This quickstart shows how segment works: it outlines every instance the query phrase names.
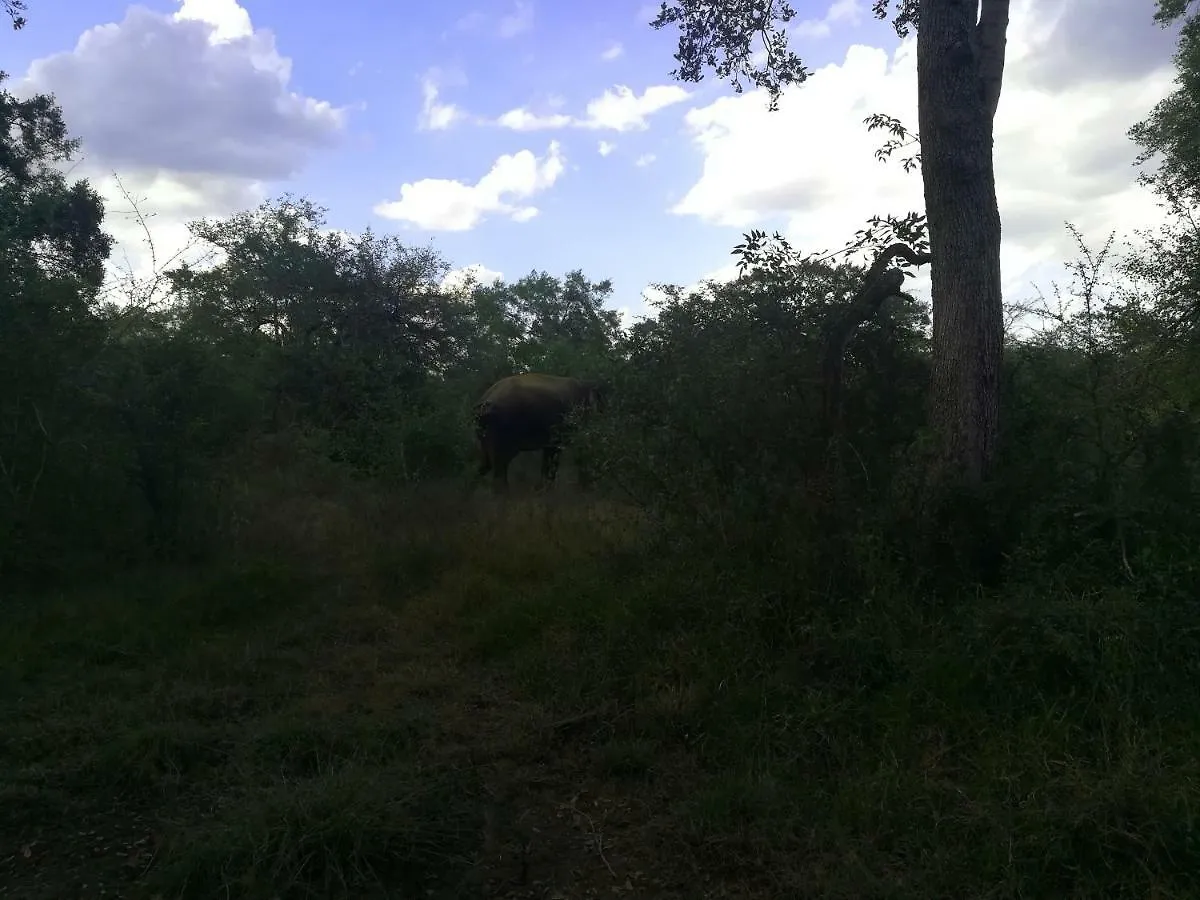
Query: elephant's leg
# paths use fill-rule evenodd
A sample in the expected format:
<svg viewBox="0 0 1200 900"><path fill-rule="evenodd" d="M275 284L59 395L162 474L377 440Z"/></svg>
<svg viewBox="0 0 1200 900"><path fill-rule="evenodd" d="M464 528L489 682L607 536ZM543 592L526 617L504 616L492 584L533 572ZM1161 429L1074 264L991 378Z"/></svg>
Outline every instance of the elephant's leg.
<svg viewBox="0 0 1200 900"><path fill-rule="evenodd" d="M492 451L486 439L480 439L479 445L480 455L480 464L477 475L481 477L491 471L493 467Z"/></svg>
<svg viewBox="0 0 1200 900"><path fill-rule="evenodd" d="M508 473L509 465L517 453L508 449L493 446L493 451L491 455L491 463L493 475L493 487L498 492L506 492L508 488Z"/></svg>
<svg viewBox="0 0 1200 900"><path fill-rule="evenodd" d="M542 469L542 475L543 481L547 486L554 483L556 476L561 452L561 448L556 446L548 446L543 448Z"/></svg>

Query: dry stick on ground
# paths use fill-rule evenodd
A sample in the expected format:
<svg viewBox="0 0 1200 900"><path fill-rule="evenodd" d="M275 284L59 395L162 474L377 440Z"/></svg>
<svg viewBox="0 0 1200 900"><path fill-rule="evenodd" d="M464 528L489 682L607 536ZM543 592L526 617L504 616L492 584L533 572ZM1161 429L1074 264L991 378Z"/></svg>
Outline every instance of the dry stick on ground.
<svg viewBox="0 0 1200 900"><path fill-rule="evenodd" d="M580 795L576 794L569 803L563 807L586 821L591 833L598 856L614 879L618 876L604 853L604 844L603 833L599 831L592 817L582 810L578 808L577 803Z"/></svg>
<svg viewBox="0 0 1200 900"><path fill-rule="evenodd" d="M907 245L897 242L883 250L865 274L863 285L851 302L849 309L826 330L822 362L823 414L827 438L833 443L841 437L843 420L843 391L845 351L851 340L863 324L876 314L885 300L893 296L907 297L900 290L905 274L901 269L886 269L891 260L899 256L915 266L930 262L930 253L915 251Z"/></svg>
<svg viewBox="0 0 1200 900"><path fill-rule="evenodd" d="M548 725L548 729L553 733L569 729L577 725L583 724L615 712L619 713L618 706L613 700L604 700L599 706L565 718L554 721Z"/></svg>

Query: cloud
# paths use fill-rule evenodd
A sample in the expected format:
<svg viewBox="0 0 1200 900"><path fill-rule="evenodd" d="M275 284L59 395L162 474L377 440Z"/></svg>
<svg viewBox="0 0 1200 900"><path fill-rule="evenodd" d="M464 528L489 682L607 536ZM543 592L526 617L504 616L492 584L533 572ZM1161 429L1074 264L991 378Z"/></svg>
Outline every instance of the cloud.
<svg viewBox="0 0 1200 900"><path fill-rule="evenodd" d="M656 161L657 157L655 153L646 153L641 155L635 160L634 165L638 167L647 167Z"/></svg>
<svg viewBox="0 0 1200 900"><path fill-rule="evenodd" d="M186 0L174 17L133 6L120 23L95 26L82 34L73 50L36 59L17 88L20 92L54 92L73 133L81 138L86 156L111 166L261 178L287 178L300 170L312 153L335 145L344 125L345 110L288 89L292 63L277 52L271 32L253 30L247 13L232 0Z"/></svg>
<svg viewBox="0 0 1200 900"><path fill-rule="evenodd" d="M685 296L689 294L702 291L708 283L713 282L720 284L735 281L740 275L737 263L727 263L703 275L695 281L682 287L682 291ZM658 297L666 296L659 292L654 296Z"/></svg>
<svg viewBox="0 0 1200 900"><path fill-rule="evenodd" d="M256 206L267 198L263 183L225 176L145 170L135 170L117 174L94 167L85 162L71 174L86 178L105 201L105 228L116 240L109 262L106 298L121 303L143 293L156 274L183 262L201 265L212 250L195 242L187 227L188 222L207 217L224 217ZM134 209L135 204L145 226L139 222Z"/></svg>
<svg viewBox="0 0 1200 900"><path fill-rule="evenodd" d="M649 87L639 96L626 86L618 85L587 104L585 120L581 123L582 127L623 131L646 129L648 117L661 110L686 100L690 93L678 85L659 85Z"/></svg>
<svg viewBox="0 0 1200 900"><path fill-rule="evenodd" d="M496 123L502 127L523 131L572 127L595 130L608 130L623 132L647 129L649 117L666 108L686 100L691 94L679 85L659 85L647 87L641 96L625 85L616 85L588 103L583 117L573 117L565 114L537 115L522 107L512 109L497 118Z"/></svg>
<svg viewBox="0 0 1200 900"><path fill-rule="evenodd" d="M401 185L399 200L383 202L374 207L375 213L383 217L407 222L428 230L469 231L492 214L504 215L516 222L529 221L539 213L537 207L513 205L512 201L528 198L551 187L565 170L565 159L557 142L551 142L546 155L538 159L530 149L499 157L489 172L473 185L450 179L426 179Z"/></svg>
<svg viewBox="0 0 1200 900"><path fill-rule="evenodd" d="M493 283L503 278L503 273L499 271L490 269L480 263L475 263L457 269L453 269L446 274L441 283L443 290L454 292L464 290L470 285L476 284L481 285Z"/></svg>
<svg viewBox="0 0 1200 900"><path fill-rule="evenodd" d="M1124 82L1150 75L1170 59L1175 48L1180 26L1162 28L1151 22L1154 11L1151 4L1112 0L1050 0L1039 5L1040 22L1036 30L1036 55L1029 44L1017 48L1029 81L1036 86L1056 90L1086 82Z"/></svg>
<svg viewBox="0 0 1200 900"><path fill-rule="evenodd" d="M445 130L458 121L463 120L466 116L462 109L451 103L439 103L440 90L437 70L432 70L421 78L422 98L422 109L418 116L418 128L422 130Z"/></svg>
<svg viewBox="0 0 1200 900"><path fill-rule="evenodd" d="M501 115L495 122L501 126L516 131L529 131L562 128L572 124L572 120L569 115L557 114L537 115L523 108L515 108Z"/></svg>
<svg viewBox="0 0 1200 900"><path fill-rule="evenodd" d="M857 25L862 19L863 9L860 0L833 0L822 18L802 20L789 28L789 39L802 39L823 38L831 35L834 26L842 23Z"/></svg>
<svg viewBox="0 0 1200 900"><path fill-rule="evenodd" d="M266 181L286 178L301 170L314 153L336 144L342 132L346 111L289 89L292 62L278 52L271 32L254 29L248 12L234 0L182 0L173 16L131 6L122 22L99 25L82 32L73 49L36 59L13 89L15 93L53 92L73 135L82 138L81 152L70 168L70 178L87 178L106 203L105 228L117 239L109 266L109 298L120 301L135 292L125 275L143 281L180 260L200 261L199 248L185 249L193 242L186 223L199 218L227 215L256 206L267 197ZM121 185L139 208L145 227L138 222Z"/></svg>
<svg viewBox="0 0 1200 900"><path fill-rule="evenodd" d="M850 46L842 63L824 66L806 84L787 91L777 113L769 113L761 91L729 96L687 112L684 122L703 160L701 174L670 212L733 228L778 227L803 251L840 248L870 215L924 208L920 175L903 173L898 160L878 162L872 153L886 138L879 132L867 132L861 120L874 111L896 116L911 127L917 126L915 44L908 38L891 55L878 48ZM1173 74L1168 54L1137 78L1119 82L1082 78L1053 90L1042 84L1037 62L1048 57L1045 47L1059 25L1033 18L1031 0L1013 3L1004 91L996 121L997 188L1004 225L1003 266L1006 292L1026 290L1029 272L1074 256L1064 220L1074 221L1086 234L1102 239L1115 222L1129 230L1160 221L1153 199L1132 181L1135 150L1125 137L1127 128L1144 115L1169 88ZM1131 29L1127 38L1135 43L1142 33ZM1157 29L1148 16L1143 33Z"/></svg>
<svg viewBox="0 0 1200 900"><path fill-rule="evenodd" d="M534 23L534 9L531 0L515 0L511 11L498 17L478 9L470 11L456 20L454 29L460 31L477 32L491 24L493 28L493 36L503 39L510 39L531 30Z"/></svg>
<svg viewBox="0 0 1200 900"><path fill-rule="evenodd" d="M534 16L533 5L529 0L516 0L514 11L504 16L500 20L497 31L498 36L504 39L509 39L532 29Z"/></svg>
<svg viewBox="0 0 1200 900"><path fill-rule="evenodd" d="M612 61L620 57L624 51L622 44L618 42L614 42L601 53L600 58L604 61Z"/></svg>
<svg viewBox="0 0 1200 900"><path fill-rule="evenodd" d="M226 41L252 36L254 31L248 11L239 6L236 0L182 0L180 8L175 15L175 20L186 20L203 22L213 26L213 39L220 41Z"/></svg>
<svg viewBox="0 0 1200 900"><path fill-rule="evenodd" d="M598 151L601 156L609 156L615 149L616 145L610 142L601 139L598 144Z"/></svg>
<svg viewBox="0 0 1200 900"><path fill-rule="evenodd" d="M635 14L635 20L638 25L645 26L657 16L661 7L661 2L649 2L640 4Z"/></svg>

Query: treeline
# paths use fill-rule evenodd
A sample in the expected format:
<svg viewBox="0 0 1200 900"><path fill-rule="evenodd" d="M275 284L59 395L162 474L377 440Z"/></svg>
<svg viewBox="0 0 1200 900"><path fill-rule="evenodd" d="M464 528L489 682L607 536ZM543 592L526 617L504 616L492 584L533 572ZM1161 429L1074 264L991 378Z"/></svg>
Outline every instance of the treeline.
<svg viewBox="0 0 1200 900"><path fill-rule="evenodd" d="M68 182L59 169L76 149L52 97L21 100L3 92L0 109L8 126L0 137L0 267L0 577L86 571L221 552L232 483L287 454L325 463L389 489L420 482L471 478L476 459L469 414L481 391L502 375L531 370L604 378L614 385L612 408L580 437L603 461L603 490L621 492L661 518L668 533L735 552L808 565L848 590L887 571L955 570L957 547L914 523L923 490L920 457L929 377L928 309L897 290L859 314L867 270L856 264L800 257L785 245L743 244L743 276L687 294L672 286L655 316L624 329L606 302L612 286L574 271L561 278L536 272L516 281L446 287L450 263L433 251L370 232L349 235L327 228L321 208L286 196L227 219L192 223L192 234L212 251L212 264L157 272L163 290L113 299L101 291L109 251L101 201L85 182ZM1195 185L1179 190L1192 165L1156 187L1173 205L1171 223L1125 253L1090 251L1080 237L1075 285L1038 309L1024 308L1008 334L1004 372L1003 465L986 510L993 573L1133 580L1181 591L1195 588L1200 391L1195 307L1200 295ZM837 416L831 421L830 346L848 320L855 327L838 335Z"/></svg>

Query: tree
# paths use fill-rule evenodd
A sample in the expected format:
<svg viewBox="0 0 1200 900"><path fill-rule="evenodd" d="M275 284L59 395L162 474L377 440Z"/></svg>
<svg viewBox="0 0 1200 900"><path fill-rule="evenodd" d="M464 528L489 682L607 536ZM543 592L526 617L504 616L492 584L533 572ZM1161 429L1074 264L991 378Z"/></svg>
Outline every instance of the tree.
<svg viewBox="0 0 1200 900"><path fill-rule="evenodd" d="M1001 91L1010 0L874 0L873 13L882 20L894 6L893 26L900 37L917 28L918 106L922 171L931 255L933 352L929 417L938 444L932 473L943 486L981 487L992 471L998 446L1000 369L1003 340L1000 252L1001 229L993 165L993 122ZM680 30L674 77L684 81L700 82L705 67L732 81L735 91L741 92L743 78L766 90L774 110L785 85L802 83L810 74L789 47L784 27L796 14L785 0L666 0L651 25L657 29L676 24ZM755 45L760 40L765 53L758 60Z"/></svg>
<svg viewBox="0 0 1200 900"><path fill-rule="evenodd" d="M620 315L614 310L605 308L604 302L612 293L611 280L591 282L581 270L572 270L562 279L536 271L510 284L502 282L474 287L472 295L481 336L492 349L494 369L487 374L490 379L522 371L554 372L595 377L605 366L620 334Z"/></svg>
<svg viewBox="0 0 1200 900"><path fill-rule="evenodd" d="M1195 204L1200 203L1200 13L1195 13L1183 24L1175 55L1177 73L1175 90L1158 103L1147 118L1130 129L1129 136L1143 148L1136 161L1141 165L1157 155L1160 160L1157 170L1143 173L1139 178L1144 184L1177 201ZM1155 21L1165 26L1184 16L1193 0L1159 0Z"/></svg>
<svg viewBox="0 0 1200 900"><path fill-rule="evenodd" d="M25 26L26 20L23 14L27 7L24 0L0 0L3 6L4 11L9 15L12 21L12 26L14 30L19 30Z"/></svg>
<svg viewBox="0 0 1200 900"><path fill-rule="evenodd" d="M0 386L0 568L18 554L31 552L29 536L38 530L32 522L54 520L51 498L59 500L86 481L77 452L82 447L93 358L103 349L103 326L96 315L96 302L112 240L102 229L103 202L84 180L69 183L61 170L79 146L69 135L54 97L40 94L21 100L4 90L5 73L0 72Z"/></svg>
<svg viewBox="0 0 1200 900"><path fill-rule="evenodd" d="M1142 148L1136 163L1157 162L1156 167L1139 174L1139 181L1153 190L1161 199L1169 215L1168 224L1148 240L1153 250L1138 274L1155 282L1160 307L1171 310L1172 317L1194 334L1200 324L1200 11L1194 13L1183 23L1174 59L1177 71L1176 88L1156 105L1148 117L1129 130L1129 136ZM1163 27L1184 16L1194 0L1160 0L1155 18Z"/></svg>

